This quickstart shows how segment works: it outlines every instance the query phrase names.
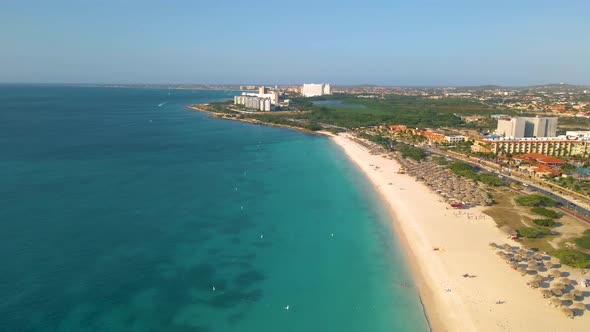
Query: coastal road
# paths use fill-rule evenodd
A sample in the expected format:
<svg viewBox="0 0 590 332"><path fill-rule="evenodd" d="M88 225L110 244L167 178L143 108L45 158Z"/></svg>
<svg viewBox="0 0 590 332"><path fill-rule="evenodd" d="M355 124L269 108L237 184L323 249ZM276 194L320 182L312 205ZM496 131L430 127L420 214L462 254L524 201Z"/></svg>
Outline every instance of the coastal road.
<svg viewBox="0 0 590 332"><path fill-rule="evenodd" d="M537 185L529 183L505 173L500 173L500 171L473 161L468 159L460 158L442 151L438 151L433 149L428 148L425 149L428 153L454 160L468 163L473 166L494 174L500 177L505 181L511 183L517 183L522 184L526 187L528 191L536 192L547 196L562 204L562 207L557 207L560 211L569 215L585 223L590 224L590 218L586 217L590 215L590 210L578 205L574 202L552 192L542 188ZM514 190L522 194L526 194L527 193L513 189Z"/></svg>

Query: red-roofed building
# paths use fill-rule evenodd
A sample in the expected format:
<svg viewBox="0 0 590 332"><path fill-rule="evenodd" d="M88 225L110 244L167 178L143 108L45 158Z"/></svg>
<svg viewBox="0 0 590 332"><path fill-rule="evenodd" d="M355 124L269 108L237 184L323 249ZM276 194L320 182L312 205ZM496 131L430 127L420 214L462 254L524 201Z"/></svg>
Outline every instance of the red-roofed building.
<svg viewBox="0 0 590 332"><path fill-rule="evenodd" d="M408 128L406 126L402 125L389 125L389 129L392 131L396 132L401 131L406 131Z"/></svg>
<svg viewBox="0 0 590 332"><path fill-rule="evenodd" d="M539 153L528 153L516 155L512 157L514 161L521 162L526 161L532 164L537 163L549 166L560 166L566 163L565 161L558 158L553 157L544 155Z"/></svg>
<svg viewBox="0 0 590 332"><path fill-rule="evenodd" d="M539 164L532 169L535 174L540 177L547 175L557 176L561 175L559 174L561 173L552 168L546 165L540 164Z"/></svg>

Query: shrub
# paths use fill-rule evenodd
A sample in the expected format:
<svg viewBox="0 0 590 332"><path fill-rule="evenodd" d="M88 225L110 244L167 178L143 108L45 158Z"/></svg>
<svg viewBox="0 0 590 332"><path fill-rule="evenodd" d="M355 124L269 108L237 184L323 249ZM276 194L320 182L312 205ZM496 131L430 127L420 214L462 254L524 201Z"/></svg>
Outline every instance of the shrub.
<svg viewBox="0 0 590 332"><path fill-rule="evenodd" d="M538 229L530 227L522 227L517 230L518 234L520 237L529 238L538 238L542 236L542 232Z"/></svg>
<svg viewBox="0 0 590 332"><path fill-rule="evenodd" d="M585 236L575 239L575 241L576 245L582 248L589 249L590 249L590 236Z"/></svg>
<svg viewBox="0 0 590 332"><path fill-rule="evenodd" d="M494 175L490 174L478 174L477 176L477 180L485 184L492 186L501 186L503 183L501 179Z"/></svg>
<svg viewBox="0 0 590 332"><path fill-rule="evenodd" d="M516 198L515 201L517 204L525 206L532 206L536 207L545 206L554 206L558 203L557 202L545 196L540 195L536 194L533 194L529 195L523 195Z"/></svg>
<svg viewBox="0 0 590 332"><path fill-rule="evenodd" d="M555 221L552 219L534 219L533 222L538 225L541 226L549 227L553 227L555 225Z"/></svg>
<svg viewBox="0 0 590 332"><path fill-rule="evenodd" d="M445 157L437 156L433 156L432 159L433 162L439 165L447 165L448 163L447 159Z"/></svg>
<svg viewBox="0 0 590 332"><path fill-rule="evenodd" d="M587 229L582 233L586 236L590 236L590 229Z"/></svg>
<svg viewBox="0 0 590 332"><path fill-rule="evenodd" d="M553 252L553 255L559 259L561 264L562 264L578 268L583 268L587 267L590 263L590 261L586 255L580 252L570 248L562 248Z"/></svg>
<svg viewBox="0 0 590 332"><path fill-rule="evenodd" d="M531 207L531 212L548 218L552 218L554 219L558 217L558 215L555 211L540 207L533 207L532 209Z"/></svg>

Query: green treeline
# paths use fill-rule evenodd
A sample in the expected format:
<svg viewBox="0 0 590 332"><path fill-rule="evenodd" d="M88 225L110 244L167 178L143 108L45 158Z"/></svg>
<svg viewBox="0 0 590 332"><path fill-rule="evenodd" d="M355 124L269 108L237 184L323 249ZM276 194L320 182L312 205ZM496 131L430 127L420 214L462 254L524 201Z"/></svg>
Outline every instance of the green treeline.
<svg viewBox="0 0 590 332"><path fill-rule="evenodd" d="M454 174L480 182L488 185L495 186L500 186L503 184L501 179L496 176L492 174L480 173L476 173L471 165L463 162L456 161L456 162L451 163L448 167Z"/></svg>

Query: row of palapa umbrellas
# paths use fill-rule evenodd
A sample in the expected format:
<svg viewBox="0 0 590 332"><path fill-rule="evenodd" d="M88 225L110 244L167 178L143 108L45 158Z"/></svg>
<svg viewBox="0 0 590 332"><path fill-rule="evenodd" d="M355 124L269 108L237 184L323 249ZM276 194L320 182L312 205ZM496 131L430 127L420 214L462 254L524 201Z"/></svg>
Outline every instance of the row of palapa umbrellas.
<svg viewBox="0 0 590 332"><path fill-rule="evenodd" d="M447 203L460 203L468 205L490 205L492 201L486 193L480 187L469 180L458 176L451 172L447 168L428 161L418 162L409 159L397 158L403 171L421 181L431 188L444 198Z"/></svg>
<svg viewBox="0 0 590 332"><path fill-rule="evenodd" d="M575 314L574 310L579 311L581 313L586 310L586 306L583 302L584 294L581 290L574 288L575 281L565 277L560 277L564 274L558 269L554 268L556 264L551 261L551 257L534 252L523 248L513 247L508 244L499 245L495 243L490 243L490 247L497 250L497 255L504 259L509 266L518 272L523 276L531 274L534 274L531 280L525 284L534 289L542 287L544 282L550 285L550 289L541 289L542 298L548 299L547 304L561 309L562 313L569 318L573 318ZM547 276L540 275L543 269Z"/></svg>

